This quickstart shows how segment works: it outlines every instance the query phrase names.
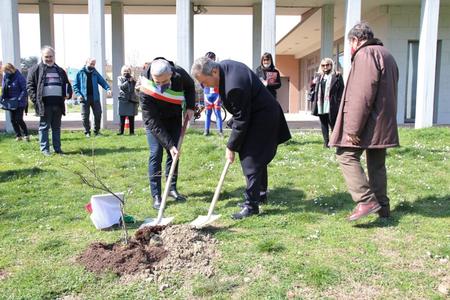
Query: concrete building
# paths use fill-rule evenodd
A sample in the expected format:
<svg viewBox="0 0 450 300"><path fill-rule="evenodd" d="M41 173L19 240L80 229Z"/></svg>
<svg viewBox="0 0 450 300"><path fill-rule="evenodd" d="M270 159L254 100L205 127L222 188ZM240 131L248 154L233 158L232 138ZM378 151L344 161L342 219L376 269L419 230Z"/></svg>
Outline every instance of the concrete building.
<svg viewBox="0 0 450 300"><path fill-rule="evenodd" d="M0 21L2 36L3 60L19 65L20 59L18 12L39 13L40 21L41 45L54 45L53 13L88 13L90 22L90 38L91 56L97 58L97 69L105 76L105 14L112 14L113 78L117 77L124 62L124 14L139 14L172 13L177 15L177 53L176 62L188 70L193 60L193 14L203 13L216 14L253 14L253 68L259 65L260 55L264 52L275 53L276 64L282 75L283 86L279 94L279 100L285 112L294 113L310 109L304 97L311 78L318 66L321 57L332 56L341 66L345 78L350 66L350 54L348 45L344 38L347 31L358 21L362 19L370 23L376 35L394 55L399 65L400 75L397 118L399 123L414 122L417 128L450 123L450 79L442 73L450 63L450 0L252 0L27 0L1 0L0 5ZM276 14L301 15L301 22L276 44L275 38ZM103 108L107 109L104 93L102 99ZM103 124L106 124L107 113L103 113ZM113 95L118 96L117 88L114 84ZM113 109L117 110L116 100Z"/></svg>

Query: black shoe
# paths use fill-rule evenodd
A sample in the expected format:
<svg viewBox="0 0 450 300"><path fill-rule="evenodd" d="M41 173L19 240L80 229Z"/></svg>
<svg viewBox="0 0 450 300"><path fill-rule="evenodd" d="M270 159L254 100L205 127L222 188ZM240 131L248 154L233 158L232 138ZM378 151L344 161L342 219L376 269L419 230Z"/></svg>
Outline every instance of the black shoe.
<svg viewBox="0 0 450 300"><path fill-rule="evenodd" d="M101 136L102 135L99 131L95 131L94 134L96 136Z"/></svg>
<svg viewBox="0 0 450 300"><path fill-rule="evenodd" d="M209 136L209 131L206 131L202 134L205 136Z"/></svg>
<svg viewBox="0 0 450 300"><path fill-rule="evenodd" d="M381 205L380 211L379 209L378 212L377 212L380 218L389 218L390 216L390 205L389 204L385 205Z"/></svg>
<svg viewBox="0 0 450 300"><path fill-rule="evenodd" d="M259 205L264 205L268 203L267 195L267 191L265 194L260 195L260 198ZM241 202L236 205L239 207L244 208L245 204L246 206L245 202Z"/></svg>
<svg viewBox="0 0 450 300"><path fill-rule="evenodd" d="M161 196L157 195L153 197L153 207L154 209L159 210L161 205Z"/></svg>
<svg viewBox="0 0 450 300"><path fill-rule="evenodd" d="M186 201L186 197L180 194L179 194L177 190L173 190L169 191L169 196L173 198L177 201L181 202L185 202Z"/></svg>
<svg viewBox="0 0 450 300"><path fill-rule="evenodd" d="M118 132L117 135L123 135L123 132Z"/></svg>
<svg viewBox="0 0 450 300"><path fill-rule="evenodd" d="M231 216L232 219L237 220L242 219L248 217L252 215L258 215L259 213L259 208L257 207L253 207L246 205L245 205L240 212L236 213Z"/></svg>
<svg viewBox="0 0 450 300"><path fill-rule="evenodd" d="M53 151L57 154L62 155L65 153L60 149L58 150Z"/></svg>

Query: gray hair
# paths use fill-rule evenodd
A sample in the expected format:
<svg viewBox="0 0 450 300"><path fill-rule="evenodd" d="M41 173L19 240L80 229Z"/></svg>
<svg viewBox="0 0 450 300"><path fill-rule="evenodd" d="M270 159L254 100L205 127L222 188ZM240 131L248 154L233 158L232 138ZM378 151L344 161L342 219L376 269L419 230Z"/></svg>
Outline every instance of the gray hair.
<svg viewBox="0 0 450 300"><path fill-rule="evenodd" d="M196 59L193 64L191 70L191 75L195 77L196 75L200 73L208 76L212 75L213 68L214 69L219 68L219 64L216 62L207 57L201 57L197 59Z"/></svg>
<svg viewBox="0 0 450 300"><path fill-rule="evenodd" d="M48 50L49 51L51 51L54 56L55 54L55 52L54 48L48 45L44 45L41 49L41 53L42 53Z"/></svg>
<svg viewBox="0 0 450 300"><path fill-rule="evenodd" d="M374 35L372 30L370 26L369 26L367 22L362 21L362 22L357 23L349 32L347 36L347 40L351 40L356 37L358 41L364 41L368 40L373 39Z"/></svg>
<svg viewBox="0 0 450 300"><path fill-rule="evenodd" d="M151 62L151 75L158 76L166 74L172 74L172 67L168 61L163 59L157 59Z"/></svg>
<svg viewBox="0 0 450 300"><path fill-rule="evenodd" d="M123 65L121 68L121 74L122 76L125 72L126 74L126 70L127 72L128 70L131 75L131 66L127 65Z"/></svg>

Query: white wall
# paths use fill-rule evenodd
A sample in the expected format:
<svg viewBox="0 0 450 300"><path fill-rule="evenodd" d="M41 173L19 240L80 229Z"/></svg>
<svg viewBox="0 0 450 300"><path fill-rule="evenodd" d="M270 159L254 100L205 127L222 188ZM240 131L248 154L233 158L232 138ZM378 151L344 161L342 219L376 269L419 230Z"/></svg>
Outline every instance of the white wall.
<svg viewBox="0 0 450 300"><path fill-rule="evenodd" d="M408 41L419 40L420 32L420 6L388 6L386 11L387 15L387 19L385 24L389 24L386 37L383 41L396 60L399 68L398 104L397 121L404 124L406 93L407 51ZM438 105L437 124L450 124L450 78L446 77L446 72L450 67L450 7L445 7L441 5L439 19L439 26L438 39L442 40L440 77L435 79L439 81L439 90L435 91L438 93ZM377 35L377 29L385 29L384 24L377 24L372 27Z"/></svg>

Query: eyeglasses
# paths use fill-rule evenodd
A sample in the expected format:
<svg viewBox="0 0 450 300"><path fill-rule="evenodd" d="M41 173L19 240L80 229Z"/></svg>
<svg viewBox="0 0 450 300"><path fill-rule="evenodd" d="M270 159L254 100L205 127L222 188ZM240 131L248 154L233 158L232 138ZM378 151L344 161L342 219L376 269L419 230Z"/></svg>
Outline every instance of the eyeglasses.
<svg viewBox="0 0 450 300"><path fill-rule="evenodd" d="M321 64L321 67L331 66L331 64L329 63L327 64Z"/></svg>

